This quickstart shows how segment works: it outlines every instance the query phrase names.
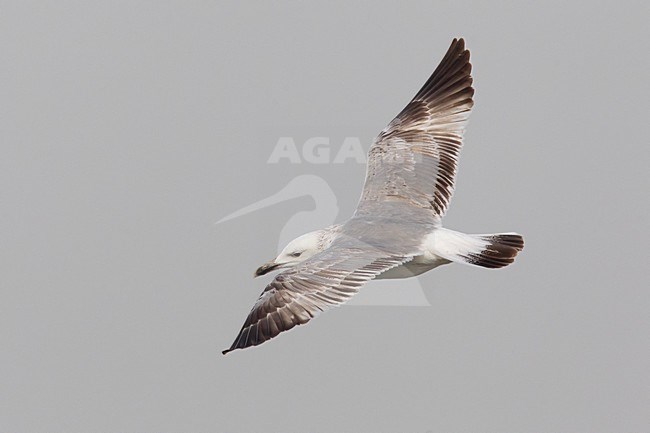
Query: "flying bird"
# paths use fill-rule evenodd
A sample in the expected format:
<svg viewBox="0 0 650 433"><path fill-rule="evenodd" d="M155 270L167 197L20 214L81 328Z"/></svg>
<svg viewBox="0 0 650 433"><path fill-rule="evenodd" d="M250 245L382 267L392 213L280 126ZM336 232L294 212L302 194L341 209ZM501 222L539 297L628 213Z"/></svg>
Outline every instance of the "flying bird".
<svg viewBox="0 0 650 433"><path fill-rule="evenodd" d="M347 222L305 234L291 241L277 257L255 271L256 276L283 269L266 287L253 307L233 343L223 354L263 343L298 325L305 324L320 313L345 302L358 292L363 285L372 279L412 277L448 263L460 263L489 268L500 268L511 264L524 245L523 236L513 233L471 235L444 228L441 222L452 196L464 131L473 103L470 55L462 38L454 40L439 65L408 105L380 133L369 150L365 183L356 211Z"/></svg>

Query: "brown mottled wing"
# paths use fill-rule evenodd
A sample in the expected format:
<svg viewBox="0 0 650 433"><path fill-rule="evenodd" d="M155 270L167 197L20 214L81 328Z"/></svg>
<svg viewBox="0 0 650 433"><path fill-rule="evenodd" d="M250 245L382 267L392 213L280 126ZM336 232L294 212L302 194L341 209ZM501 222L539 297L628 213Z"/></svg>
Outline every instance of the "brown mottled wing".
<svg viewBox="0 0 650 433"><path fill-rule="evenodd" d="M241 330L230 348L221 352L225 354L236 349L241 349L261 344L294 327L306 323L321 312L343 303L356 294L361 286L384 271L409 261L411 257L394 255L352 239L345 242L334 243L331 247L299 265L280 274L266 287L250 312Z"/></svg>
<svg viewBox="0 0 650 433"><path fill-rule="evenodd" d="M444 58L422 88L398 116L380 133L369 152L366 180L357 213L364 213L364 209L375 209L377 202L402 201L418 207L430 208L437 220L445 214L453 192L458 159L465 127L473 102L471 68L469 51L465 49L464 41L454 39Z"/></svg>

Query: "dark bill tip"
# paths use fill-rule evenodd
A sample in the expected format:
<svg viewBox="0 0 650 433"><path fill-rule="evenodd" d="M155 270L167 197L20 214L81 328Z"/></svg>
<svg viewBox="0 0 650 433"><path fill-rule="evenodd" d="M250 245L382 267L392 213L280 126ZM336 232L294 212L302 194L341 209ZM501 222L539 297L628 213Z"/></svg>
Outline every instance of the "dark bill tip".
<svg viewBox="0 0 650 433"><path fill-rule="evenodd" d="M273 263L267 263L258 268L255 272L254 276L256 277L264 275L270 272L278 267L280 265Z"/></svg>

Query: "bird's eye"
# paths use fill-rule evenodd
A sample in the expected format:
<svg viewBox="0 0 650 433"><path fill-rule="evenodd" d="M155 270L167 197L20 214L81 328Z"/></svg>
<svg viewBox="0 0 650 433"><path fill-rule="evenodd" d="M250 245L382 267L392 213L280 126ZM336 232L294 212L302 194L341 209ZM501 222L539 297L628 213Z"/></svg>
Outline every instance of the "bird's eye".
<svg viewBox="0 0 650 433"><path fill-rule="evenodd" d="M301 252L296 252L289 254L293 257L298 257L303 253Z"/></svg>

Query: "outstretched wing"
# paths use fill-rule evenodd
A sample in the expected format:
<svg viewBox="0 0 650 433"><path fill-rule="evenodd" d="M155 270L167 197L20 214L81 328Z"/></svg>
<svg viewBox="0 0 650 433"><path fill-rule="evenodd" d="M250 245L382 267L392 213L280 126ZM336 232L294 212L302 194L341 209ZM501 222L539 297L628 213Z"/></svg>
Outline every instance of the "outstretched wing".
<svg viewBox="0 0 650 433"><path fill-rule="evenodd" d="M235 349L240 349L261 344L298 325L306 323L323 311L342 304L358 292L361 286L381 273L389 269L411 260L412 256L393 255L349 237L348 240L336 241L326 250L299 265L280 274L267 286L253 307L237 337L229 349L222 351L223 355Z"/></svg>
<svg viewBox="0 0 650 433"><path fill-rule="evenodd" d="M438 220L445 214L454 189L455 178L464 129L473 103L473 95L470 56L463 39L454 40L442 61L421 89L397 117L380 133L369 152L366 180L357 213L363 213L366 208L376 208L377 202L394 201L404 201L414 206L431 209Z"/></svg>

